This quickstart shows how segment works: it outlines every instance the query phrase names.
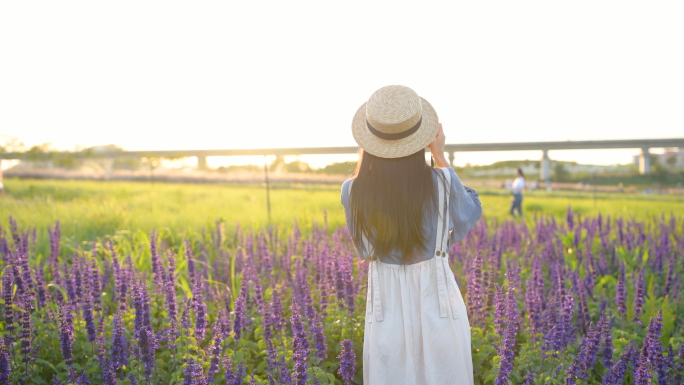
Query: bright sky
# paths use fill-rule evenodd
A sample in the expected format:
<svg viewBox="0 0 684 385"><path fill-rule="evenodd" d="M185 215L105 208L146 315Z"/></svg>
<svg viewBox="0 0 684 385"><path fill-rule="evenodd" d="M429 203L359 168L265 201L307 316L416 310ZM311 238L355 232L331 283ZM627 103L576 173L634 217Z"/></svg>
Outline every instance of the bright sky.
<svg viewBox="0 0 684 385"><path fill-rule="evenodd" d="M8 1L0 2L0 134L15 136L28 145L50 142L60 149L113 143L132 150L333 146L354 145L350 129L353 113L377 89L388 84L406 84L432 103L444 126L448 143L641 138L684 136L684 2L578 1L386 1L303 2L295 1L130 1ZM635 150L551 152L551 158L601 164L629 163ZM516 153L459 153L456 162L485 164L504 159L540 158L540 152Z"/></svg>

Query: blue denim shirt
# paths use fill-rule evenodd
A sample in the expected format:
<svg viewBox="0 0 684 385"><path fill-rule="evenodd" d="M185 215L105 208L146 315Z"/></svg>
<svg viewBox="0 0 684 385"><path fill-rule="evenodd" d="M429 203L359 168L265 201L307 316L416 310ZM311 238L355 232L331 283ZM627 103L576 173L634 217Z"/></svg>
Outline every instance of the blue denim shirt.
<svg viewBox="0 0 684 385"><path fill-rule="evenodd" d="M479 219L482 213L481 202L476 191L464 186L452 168L447 168L451 174L451 182L449 206L449 215L450 243L457 242L463 239ZM416 250L407 263L411 264L430 259L435 256L435 243L437 235L437 223L439 216L437 212L432 210L424 215L423 229L428 236L428 248L420 250ZM349 200L349 184L354 182L353 178L343 182L341 194L341 202L344 207L348 231L353 234L353 225L351 219L351 208ZM397 250L388 255L381 255L377 258L382 262L392 264L402 264L403 255ZM362 242L355 245L357 253L362 260L369 257ZM438 171L434 169L433 176L434 185L437 192Z"/></svg>

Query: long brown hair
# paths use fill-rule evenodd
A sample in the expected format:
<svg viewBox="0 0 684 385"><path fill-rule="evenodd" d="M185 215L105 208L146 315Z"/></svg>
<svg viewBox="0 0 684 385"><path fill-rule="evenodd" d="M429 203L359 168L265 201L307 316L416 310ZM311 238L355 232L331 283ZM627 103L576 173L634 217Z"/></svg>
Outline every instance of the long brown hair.
<svg viewBox="0 0 684 385"><path fill-rule="evenodd" d="M355 174L355 180L352 185L350 197L353 232L352 236L357 245L361 243L364 233L371 243L376 255L387 255L394 250L399 250L402 254L402 262L406 262L417 249L426 249L429 240L423 230L423 224L426 210L436 209L436 193L432 174L433 170L425 161L425 151L421 150L411 155L400 158L381 158L360 150L360 157Z"/></svg>

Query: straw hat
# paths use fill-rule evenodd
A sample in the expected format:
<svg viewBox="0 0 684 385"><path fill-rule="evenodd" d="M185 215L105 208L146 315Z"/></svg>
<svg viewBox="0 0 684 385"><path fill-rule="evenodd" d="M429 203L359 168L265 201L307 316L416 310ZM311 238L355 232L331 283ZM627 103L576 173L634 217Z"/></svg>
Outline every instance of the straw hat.
<svg viewBox="0 0 684 385"><path fill-rule="evenodd" d="M397 85L392 85L381 88L373 93L367 102L358 109L353 119L352 126L353 137L359 146L365 151L376 156L386 158L397 158L411 155L428 146L436 138L438 131L438 117L432 106L408 87Z"/></svg>

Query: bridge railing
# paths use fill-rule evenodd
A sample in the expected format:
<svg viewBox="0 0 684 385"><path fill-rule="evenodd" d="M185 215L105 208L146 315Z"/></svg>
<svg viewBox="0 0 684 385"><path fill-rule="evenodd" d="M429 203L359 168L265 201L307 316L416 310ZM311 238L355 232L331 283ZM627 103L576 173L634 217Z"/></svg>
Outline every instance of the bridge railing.
<svg viewBox="0 0 684 385"><path fill-rule="evenodd" d="M662 138L656 139L597 140L585 141L510 142L506 143L479 143L445 144L445 150L452 165L455 152L522 151L542 151L540 170L542 180L550 180L550 164L549 151L553 150L604 149L641 149L639 170L641 174L648 174L650 170L650 148L684 147L684 138ZM38 152L34 151L5 153L0 153L0 159L14 159L34 161L48 160L63 156L79 158L162 158L173 159L187 157L197 157L199 167L206 166L206 157L213 156L225 156L310 155L353 154L358 152L358 147L353 146L345 147L314 147L292 148L248 149L185 150L137 151L116 151L98 152L91 149L78 152Z"/></svg>

